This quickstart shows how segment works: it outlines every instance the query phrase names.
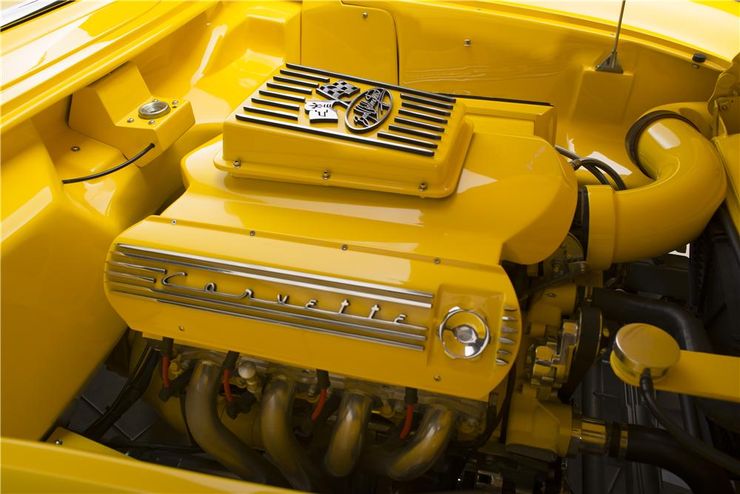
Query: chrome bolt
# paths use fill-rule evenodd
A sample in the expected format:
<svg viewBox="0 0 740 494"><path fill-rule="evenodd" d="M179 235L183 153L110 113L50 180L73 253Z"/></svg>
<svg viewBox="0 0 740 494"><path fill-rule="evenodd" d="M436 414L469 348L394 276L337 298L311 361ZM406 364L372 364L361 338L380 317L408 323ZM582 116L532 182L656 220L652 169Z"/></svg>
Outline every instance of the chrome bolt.
<svg viewBox="0 0 740 494"><path fill-rule="evenodd" d="M129 117L127 120L128 123L133 123L135 121L133 117Z"/></svg>
<svg viewBox="0 0 740 494"><path fill-rule="evenodd" d="M74 145L70 148L72 152L78 152L80 151L80 147L76 145Z"/></svg>
<svg viewBox="0 0 740 494"><path fill-rule="evenodd" d="M149 125L153 125L155 124L155 120L149 120L148 123Z"/></svg>
<svg viewBox="0 0 740 494"><path fill-rule="evenodd" d="M61 446L62 444L63 446L63 441L62 439L59 439L55 440L55 445Z"/></svg>
<svg viewBox="0 0 740 494"><path fill-rule="evenodd" d="M174 219L172 221L171 219L171 224L174 225L178 222Z"/></svg>
<svg viewBox="0 0 740 494"><path fill-rule="evenodd" d="M439 258L434 258L433 262L435 263L433 264L439 264L441 263L441 259Z"/></svg>
<svg viewBox="0 0 740 494"><path fill-rule="evenodd" d="M249 235L251 236L255 236L256 234L257 233L253 230L250 230Z"/></svg>
<svg viewBox="0 0 740 494"><path fill-rule="evenodd" d="M443 379L442 378L440 375L434 375L433 377L434 381L439 382Z"/></svg>
<svg viewBox="0 0 740 494"><path fill-rule="evenodd" d="M232 163L232 164L235 168L239 168L241 165L241 164L240 160L234 160Z"/></svg>
<svg viewBox="0 0 740 494"><path fill-rule="evenodd" d="M156 99L152 99L152 102L157 102L160 100Z"/></svg>
<svg viewBox="0 0 740 494"><path fill-rule="evenodd" d="M729 107L727 104L723 104L721 105L720 106L720 110L723 111L727 111Z"/></svg>
<svg viewBox="0 0 740 494"><path fill-rule="evenodd" d="M421 182L418 187L419 191L426 191L428 187L428 184L425 182Z"/></svg>
<svg viewBox="0 0 740 494"><path fill-rule="evenodd" d="M465 40L464 38L464 46L466 47L470 47L472 44L472 40L470 38L466 38Z"/></svg>
<svg viewBox="0 0 740 494"><path fill-rule="evenodd" d="M331 172L328 170L324 170L322 174L322 179L324 180L328 180L331 176Z"/></svg>
<svg viewBox="0 0 740 494"><path fill-rule="evenodd" d="M177 105L179 104L179 100L176 99L172 101L172 105Z"/></svg>
<svg viewBox="0 0 740 494"><path fill-rule="evenodd" d="M180 325L179 324L178 329L180 332L184 332L185 330L184 326Z"/></svg>
<svg viewBox="0 0 740 494"><path fill-rule="evenodd" d="M364 11L363 13L362 11L362 15L363 19L367 19L369 15L368 12Z"/></svg>
<svg viewBox="0 0 740 494"><path fill-rule="evenodd" d="M341 250L345 251L349 249L348 248L347 244L342 244L341 246Z"/></svg>

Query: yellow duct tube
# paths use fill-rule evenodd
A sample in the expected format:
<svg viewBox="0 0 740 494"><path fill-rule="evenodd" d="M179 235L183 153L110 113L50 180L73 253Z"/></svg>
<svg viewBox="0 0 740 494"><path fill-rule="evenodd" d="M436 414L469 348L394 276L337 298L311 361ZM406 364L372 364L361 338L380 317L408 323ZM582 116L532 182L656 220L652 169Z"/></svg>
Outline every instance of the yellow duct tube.
<svg viewBox="0 0 740 494"><path fill-rule="evenodd" d="M611 264L658 256L686 244L700 233L725 197L726 185L725 171L712 145L687 119L676 113L665 111L654 111L645 115L634 124L627 135L627 147L632 161L654 180L651 184L630 190L616 191L607 185L587 186L588 208L588 251L587 260L592 270L607 269Z"/></svg>

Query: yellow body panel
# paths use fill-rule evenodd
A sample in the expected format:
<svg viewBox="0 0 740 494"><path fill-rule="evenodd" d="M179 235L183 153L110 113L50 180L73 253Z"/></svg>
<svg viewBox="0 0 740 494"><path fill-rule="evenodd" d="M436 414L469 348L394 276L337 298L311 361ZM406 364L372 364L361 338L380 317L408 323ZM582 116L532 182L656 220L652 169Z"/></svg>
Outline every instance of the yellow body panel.
<svg viewBox="0 0 740 494"><path fill-rule="evenodd" d="M26 493L54 492L87 493L182 493L186 492L213 493L247 493L251 494L293 492L277 488L192 472L182 469L171 468L134 460L122 455L110 455L70 446L66 442L60 445L4 438L0 442L0 456L2 460L2 476L0 483L3 492Z"/></svg>
<svg viewBox="0 0 740 494"><path fill-rule="evenodd" d="M728 356L681 350L678 362L669 369L664 376L654 380L654 386L656 390L678 393L718 400L730 401L740 403L740 358ZM611 366L617 376L629 385L640 387L639 378L630 373L625 371L612 352L610 359Z"/></svg>

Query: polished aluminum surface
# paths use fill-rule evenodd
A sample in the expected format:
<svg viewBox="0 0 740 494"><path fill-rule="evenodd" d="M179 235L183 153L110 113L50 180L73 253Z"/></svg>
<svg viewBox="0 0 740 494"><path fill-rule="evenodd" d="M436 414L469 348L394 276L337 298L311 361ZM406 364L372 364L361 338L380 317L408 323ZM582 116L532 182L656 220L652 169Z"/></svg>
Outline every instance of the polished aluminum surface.
<svg viewBox="0 0 740 494"><path fill-rule="evenodd" d="M452 307L447 313L439 325L437 335L447 356L453 359L472 359L477 357L482 354L490 342L491 336L491 332L485 317L473 310L456 307ZM469 324L455 324L450 322L457 316L465 315L468 314L477 320L479 328L477 329ZM447 344L445 336L447 332L451 333L453 337L463 348L463 353L459 353L455 351Z"/></svg>
<svg viewBox="0 0 740 494"><path fill-rule="evenodd" d="M415 350L423 350L426 345L428 326L410 322L405 307L430 311L434 297L430 293L280 269L128 245L118 244L108 264L107 275L110 289L115 292L153 300L162 303L265 322ZM238 290L224 291L217 286L222 283L234 286L235 280L242 288ZM294 294L295 290L309 290L310 295L299 301ZM189 276L198 276L203 279L209 280L195 285L188 283ZM355 306L371 306L367 312L357 313ZM379 317L382 309L391 317Z"/></svg>

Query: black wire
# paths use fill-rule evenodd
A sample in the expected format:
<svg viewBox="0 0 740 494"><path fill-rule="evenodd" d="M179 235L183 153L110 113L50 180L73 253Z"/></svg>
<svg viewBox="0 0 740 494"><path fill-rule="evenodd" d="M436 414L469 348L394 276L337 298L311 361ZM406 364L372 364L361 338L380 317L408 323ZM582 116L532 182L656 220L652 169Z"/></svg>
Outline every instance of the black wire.
<svg viewBox="0 0 740 494"><path fill-rule="evenodd" d="M141 158L155 147L155 143L150 143L141 151L129 159L120 164L108 169L89 175L62 180L62 184L69 184L81 182L99 178L120 170L135 162Z"/></svg>
<svg viewBox="0 0 740 494"><path fill-rule="evenodd" d="M648 371L645 371L640 378L640 389L645 403L652 414L656 419L674 438L679 444L688 450L723 468L735 476L740 475L740 461L718 450L706 443L686 433L683 429L664 413L655 399L655 393L652 379Z"/></svg>
<svg viewBox="0 0 740 494"><path fill-rule="evenodd" d="M582 167L587 164L591 165L607 174L614 182L618 190L625 190L627 189L626 185L620 175L612 168L603 162L599 160L592 158L584 158L579 161Z"/></svg>
<svg viewBox="0 0 740 494"><path fill-rule="evenodd" d="M574 169L578 169L581 166L592 174L600 183L604 185L609 185L611 188L611 184L609 181L601 171L597 168L590 164L581 164L578 160L574 160L571 162L574 166Z"/></svg>
<svg viewBox="0 0 740 494"><path fill-rule="evenodd" d="M612 185L602 172L606 173L614 182L617 190L627 190L626 185L620 175L611 167L602 161L594 158L581 158L575 153L556 144L555 148L560 154L570 159L574 169L582 167L594 175L601 184L608 185Z"/></svg>

